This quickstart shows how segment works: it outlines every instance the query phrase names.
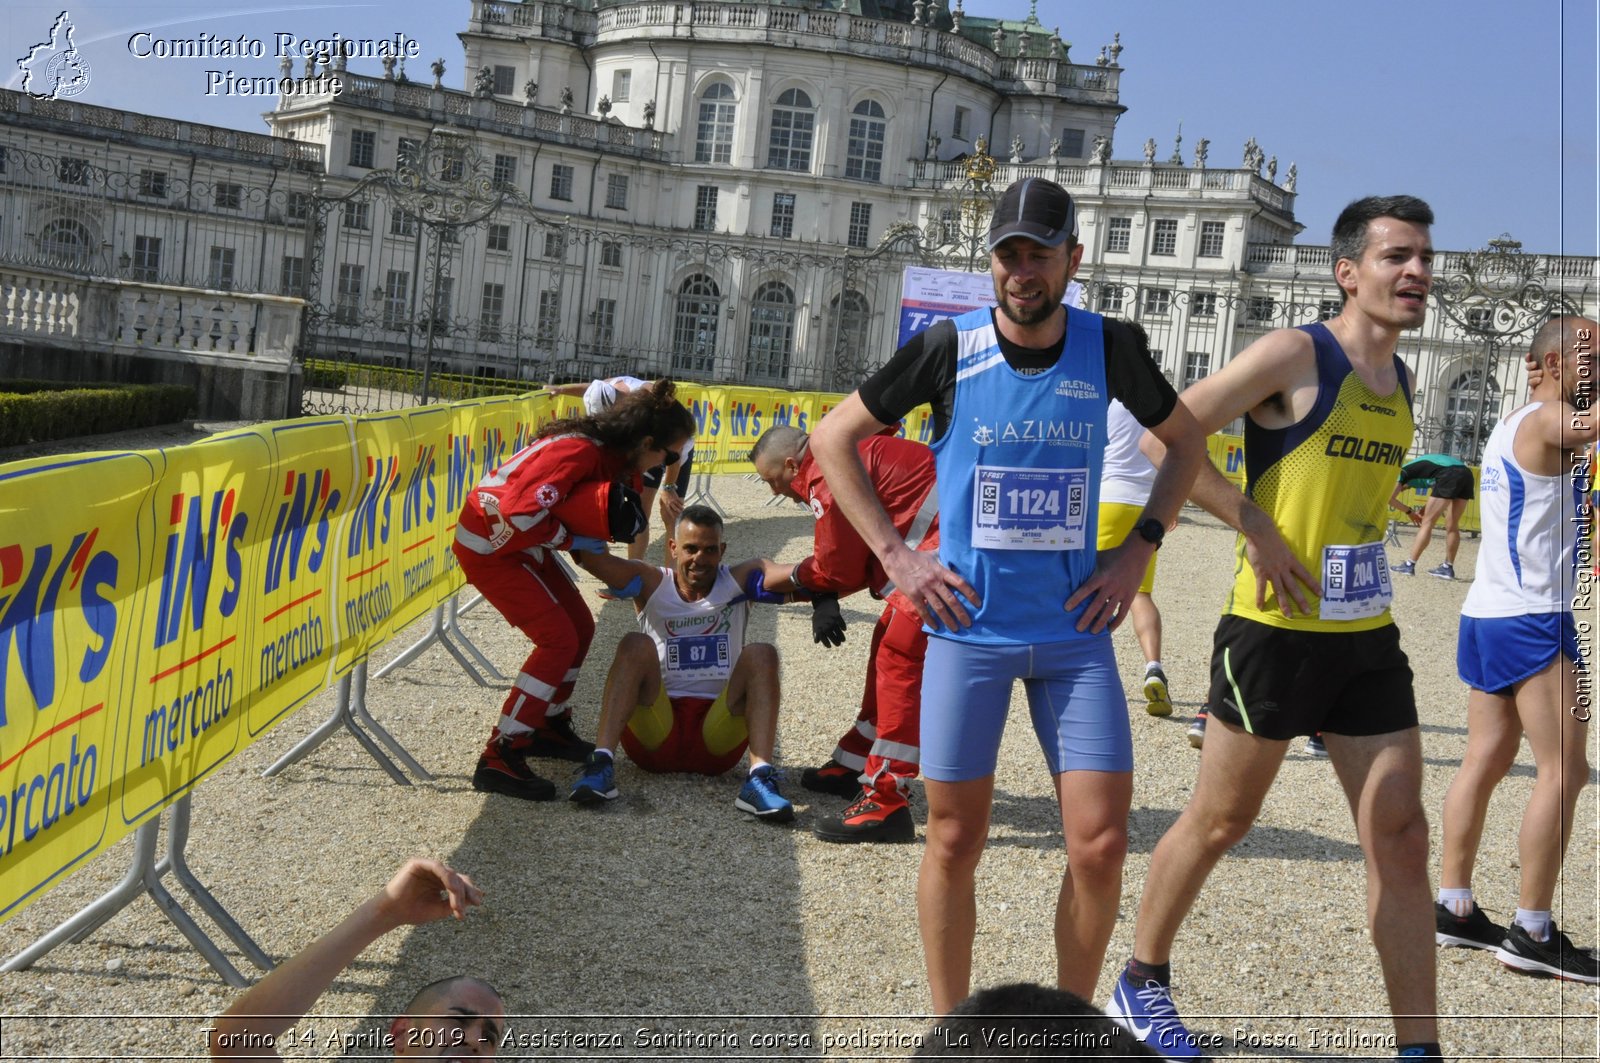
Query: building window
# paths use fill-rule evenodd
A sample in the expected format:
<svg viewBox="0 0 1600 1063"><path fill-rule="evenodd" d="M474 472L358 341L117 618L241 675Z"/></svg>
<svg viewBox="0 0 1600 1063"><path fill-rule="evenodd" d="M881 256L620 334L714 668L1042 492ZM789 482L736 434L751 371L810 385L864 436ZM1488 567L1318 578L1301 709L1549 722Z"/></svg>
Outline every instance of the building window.
<svg viewBox="0 0 1600 1063"><path fill-rule="evenodd" d="M631 70L615 70L613 74L612 100L617 103L629 101L631 89Z"/></svg>
<svg viewBox="0 0 1600 1063"><path fill-rule="evenodd" d="M1209 352L1191 351L1185 354L1183 381L1183 387L1186 388L1209 374L1211 356Z"/></svg>
<svg viewBox="0 0 1600 1063"><path fill-rule="evenodd" d="M543 254L545 258L561 261L565 261L566 253L566 241L564 233L557 231L548 231L544 233L543 248Z"/></svg>
<svg viewBox="0 0 1600 1063"><path fill-rule="evenodd" d="M233 247L211 246L209 250L208 263L208 286L214 289L231 290L234 286L236 253Z"/></svg>
<svg viewBox="0 0 1600 1063"><path fill-rule="evenodd" d="M135 236L131 266L131 278L136 281L157 282L159 275L162 241L160 237Z"/></svg>
<svg viewBox="0 0 1600 1063"><path fill-rule="evenodd" d="M414 138L401 137L398 141L396 161L397 168L404 169L415 169L419 158L421 142Z"/></svg>
<svg viewBox="0 0 1600 1063"><path fill-rule="evenodd" d="M698 186L697 190L693 229L700 231L712 231L716 230L718 189L716 186Z"/></svg>
<svg viewBox="0 0 1600 1063"><path fill-rule="evenodd" d="M371 169L374 165L376 136L376 131L360 130L353 130L350 135L348 164L352 167Z"/></svg>
<svg viewBox="0 0 1600 1063"><path fill-rule="evenodd" d="M593 342L598 353L609 353L613 347L617 303L616 299L602 298L596 300L593 316Z"/></svg>
<svg viewBox="0 0 1600 1063"><path fill-rule="evenodd" d="M1060 154L1064 158L1084 158L1086 130L1079 128L1062 128Z"/></svg>
<svg viewBox="0 0 1600 1063"><path fill-rule="evenodd" d="M850 119L845 176L849 179L879 182L881 178L886 126L886 117L883 109L876 101L864 100L856 106Z"/></svg>
<svg viewBox="0 0 1600 1063"><path fill-rule="evenodd" d="M478 340L483 341L499 341L505 301L505 285L498 283L485 283L482 287L478 331Z"/></svg>
<svg viewBox="0 0 1600 1063"><path fill-rule="evenodd" d="M622 244L617 241L601 241L601 266L609 268L622 268Z"/></svg>
<svg viewBox="0 0 1600 1063"><path fill-rule="evenodd" d="M1154 223L1152 237L1151 254L1157 256L1171 256L1176 255L1178 222L1176 219L1157 219Z"/></svg>
<svg viewBox="0 0 1600 1063"><path fill-rule="evenodd" d="M700 98L695 155L695 161L699 163L730 163L736 115L735 93L731 84L718 82L709 86Z"/></svg>
<svg viewBox="0 0 1600 1063"><path fill-rule="evenodd" d="M541 347L550 348L554 346L559 332L561 314L560 309L560 292L556 290L544 290L539 293L539 303L536 327L536 344Z"/></svg>
<svg viewBox="0 0 1600 1063"><path fill-rule="evenodd" d="M952 129L952 139L965 140L968 136L968 129L970 122L970 108L959 106L955 108Z"/></svg>
<svg viewBox="0 0 1600 1063"><path fill-rule="evenodd" d="M571 201L573 194L574 169L571 165L561 164L556 164L552 166L549 196L554 200L565 201Z"/></svg>
<svg viewBox="0 0 1600 1063"><path fill-rule="evenodd" d="M146 169L140 171L138 185L138 194L143 197L158 198L165 198L168 174L164 171Z"/></svg>
<svg viewBox="0 0 1600 1063"><path fill-rule="evenodd" d="M1198 250L1198 257L1219 257L1223 255L1224 243L1225 223L1218 221L1208 221L1202 223Z"/></svg>
<svg viewBox="0 0 1600 1063"><path fill-rule="evenodd" d="M794 296L789 287L781 282L773 281L765 284L757 291L751 310L745 379L757 382L782 385L787 383L793 343L796 312Z"/></svg>
<svg viewBox="0 0 1600 1063"><path fill-rule="evenodd" d="M1248 305L1248 321L1253 324L1263 324L1271 322L1276 314L1276 307L1275 302L1271 297L1263 296L1255 296L1250 298Z"/></svg>
<svg viewBox="0 0 1600 1063"><path fill-rule="evenodd" d="M298 295L303 293L305 281L305 264L303 256L282 256L280 274L280 293L287 295Z"/></svg>
<svg viewBox="0 0 1600 1063"><path fill-rule="evenodd" d="M871 214L871 204L854 201L851 205L847 241L849 246L866 249L869 245Z"/></svg>
<svg viewBox="0 0 1600 1063"><path fill-rule="evenodd" d="M511 242L511 228L509 224L492 223L488 226L486 238L486 246L489 251L509 252Z"/></svg>
<svg viewBox="0 0 1600 1063"><path fill-rule="evenodd" d="M495 154L493 169L493 185L498 188L511 188L515 186L518 160L516 156L503 154Z"/></svg>
<svg viewBox="0 0 1600 1063"><path fill-rule="evenodd" d="M1127 252L1131 245L1131 229L1132 219L1128 217L1112 217L1108 221L1106 252Z"/></svg>
<svg viewBox="0 0 1600 1063"><path fill-rule="evenodd" d="M1198 317L1216 317L1217 295L1213 292L1193 292L1191 298L1191 316Z"/></svg>
<svg viewBox="0 0 1600 1063"><path fill-rule="evenodd" d="M346 200L342 206L342 226L348 230L365 231L370 229L370 204L362 200Z"/></svg>
<svg viewBox="0 0 1600 1063"><path fill-rule="evenodd" d="M408 271L388 270L386 274L383 296L382 318L384 327L393 330L403 330L407 327L410 289L410 275Z"/></svg>
<svg viewBox="0 0 1600 1063"><path fill-rule="evenodd" d="M607 209L626 210L628 205L629 178L625 175L619 174L609 174L607 181L606 204Z"/></svg>
<svg viewBox="0 0 1600 1063"><path fill-rule="evenodd" d="M805 172L810 170L815 118L809 95L798 89L789 89L780 95L771 113L771 128L769 138L768 168Z"/></svg>
<svg viewBox="0 0 1600 1063"><path fill-rule="evenodd" d="M57 167L58 180L63 183L75 185L87 185L90 168L90 163L85 159L67 156L63 156L58 160Z"/></svg>
<svg viewBox="0 0 1600 1063"><path fill-rule="evenodd" d="M313 196L309 193L292 191L287 194L285 205L285 215L287 220L291 221L302 222L308 219L310 213Z"/></svg>
<svg viewBox="0 0 1600 1063"><path fill-rule="evenodd" d="M434 286L431 317L429 328L434 334L448 334L451 330L451 321L453 316L453 289L454 277L442 275L437 278Z"/></svg>
<svg viewBox="0 0 1600 1063"><path fill-rule="evenodd" d="M684 281L676 297L674 316L672 372L705 376L712 372L721 312L720 290L713 279L702 274L697 274Z"/></svg>
<svg viewBox="0 0 1600 1063"><path fill-rule="evenodd" d="M217 209L240 209L243 198L243 185L233 182L220 182L215 186L213 202Z"/></svg>
<svg viewBox="0 0 1600 1063"><path fill-rule="evenodd" d="M1326 321L1338 316L1342 308L1341 301L1336 299L1324 299L1318 303L1318 321Z"/></svg>
<svg viewBox="0 0 1600 1063"><path fill-rule="evenodd" d="M420 230L420 220L418 216L401 207L396 206L391 209L390 218L389 233L396 236L409 237L416 237Z"/></svg>
<svg viewBox="0 0 1600 1063"><path fill-rule="evenodd" d="M354 325L359 324L364 287L364 265L344 263L338 266L335 297L334 322L343 325Z"/></svg>
<svg viewBox="0 0 1600 1063"><path fill-rule="evenodd" d="M1170 288L1146 288L1143 292L1143 313L1150 315L1165 315L1169 313L1172 293Z"/></svg>
<svg viewBox="0 0 1600 1063"><path fill-rule="evenodd" d="M496 64L493 68L493 94L499 96L509 96L514 94L515 90L516 71L514 66Z"/></svg>
<svg viewBox="0 0 1600 1063"><path fill-rule="evenodd" d="M1440 448L1471 463L1477 463L1480 459L1483 446L1497 421L1502 402L1502 391L1496 377L1481 370L1469 370L1456 378L1448 387L1444 420L1444 435Z"/></svg>
<svg viewBox="0 0 1600 1063"><path fill-rule="evenodd" d="M80 223L71 219L56 219L48 224L40 238L41 249L48 258L54 262L83 267L88 267L91 244L90 232Z"/></svg>
<svg viewBox="0 0 1600 1063"><path fill-rule="evenodd" d="M835 297L830 304L830 323L833 330L832 337L836 361L843 360L845 364L862 361L864 352L869 350L867 331L870 318L870 307L866 298L855 290L846 290L843 294L842 311L840 297Z"/></svg>
<svg viewBox="0 0 1600 1063"><path fill-rule="evenodd" d="M772 217L769 231L771 236L788 239L792 237L796 195L789 193L775 193L773 198Z"/></svg>
<svg viewBox="0 0 1600 1063"><path fill-rule="evenodd" d="M1100 286L1097 294L1096 311L1101 314L1114 314L1119 313L1123 310L1124 292L1121 285L1108 283Z"/></svg>

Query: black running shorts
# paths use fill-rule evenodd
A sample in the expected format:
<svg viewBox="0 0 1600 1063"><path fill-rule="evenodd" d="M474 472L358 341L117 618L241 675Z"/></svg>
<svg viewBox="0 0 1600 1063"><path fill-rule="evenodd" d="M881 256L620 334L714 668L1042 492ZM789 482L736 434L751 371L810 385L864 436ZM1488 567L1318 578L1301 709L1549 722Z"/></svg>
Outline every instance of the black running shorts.
<svg viewBox="0 0 1600 1063"><path fill-rule="evenodd" d="M1450 500L1472 500L1475 494L1473 475L1470 469L1464 466L1452 466L1440 470L1434 481L1431 491L1432 497Z"/></svg>
<svg viewBox="0 0 1600 1063"><path fill-rule="evenodd" d="M1284 629L1225 614L1215 632L1208 712L1265 739L1282 740L1322 732L1354 736L1387 734L1418 726L1412 673L1394 624L1357 632L1321 632Z"/></svg>

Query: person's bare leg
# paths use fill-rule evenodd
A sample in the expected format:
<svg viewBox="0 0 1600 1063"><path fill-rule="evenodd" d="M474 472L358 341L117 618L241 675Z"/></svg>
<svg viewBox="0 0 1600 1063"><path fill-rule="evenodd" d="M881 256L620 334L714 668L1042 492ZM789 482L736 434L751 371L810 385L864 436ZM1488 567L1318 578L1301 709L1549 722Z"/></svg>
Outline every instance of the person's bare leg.
<svg viewBox="0 0 1600 1063"><path fill-rule="evenodd" d="M1469 889L1491 794L1511 768L1519 747L1522 730L1512 699L1473 689L1469 692L1467 749L1446 794L1442 815L1442 850L1440 888Z"/></svg>
<svg viewBox="0 0 1600 1063"><path fill-rule="evenodd" d="M752 643L744 647L730 677L727 690L727 703L731 714L744 717L748 736L751 769L772 762L775 751L778 711L781 698L781 685L779 656L775 647L765 643Z"/></svg>
<svg viewBox="0 0 1600 1063"><path fill-rule="evenodd" d="M1448 501L1448 511L1446 517L1446 533L1445 537L1446 551L1445 562L1453 567L1461 540L1460 521L1468 501L1464 499L1453 499Z"/></svg>
<svg viewBox="0 0 1600 1063"><path fill-rule="evenodd" d="M1413 727L1392 734L1355 737L1324 732L1324 742L1353 813L1366 861L1369 935L1378 951L1398 1044L1437 1042L1437 991L1433 907L1434 899L1428 878L1429 832L1421 800L1422 759L1419 728Z"/></svg>
<svg viewBox="0 0 1600 1063"><path fill-rule="evenodd" d="M627 546L627 555L630 560L643 560L647 551L651 537L651 522L649 518L653 510L657 489L646 487L641 494L641 506L646 518L643 528Z"/></svg>
<svg viewBox="0 0 1600 1063"><path fill-rule="evenodd" d="M1127 828L1132 794L1132 773L1079 770L1056 774L1055 783L1068 857L1058 900L1055 927L1059 987L1093 1001L1106 950L1116 919L1128 842Z"/></svg>
<svg viewBox="0 0 1600 1063"><path fill-rule="evenodd" d="M1145 661L1160 661L1162 644L1162 621L1160 613L1150 594L1139 591L1135 596L1130 607L1131 619L1137 640L1145 656Z"/></svg>
<svg viewBox="0 0 1600 1063"><path fill-rule="evenodd" d="M1425 504L1409 559L1413 565L1417 563L1430 543L1434 528L1445 508L1446 501L1430 496Z"/></svg>
<svg viewBox="0 0 1600 1063"><path fill-rule="evenodd" d="M1587 756L1588 727L1569 712L1576 694L1572 661L1560 654L1546 669L1517 685L1513 693L1517 711L1536 763L1536 781L1523 817L1519 837L1520 878L1519 907L1532 911L1550 911L1580 794L1588 780L1590 767Z"/></svg>
<svg viewBox="0 0 1600 1063"><path fill-rule="evenodd" d="M615 751L629 720L640 706L653 703L661 686L660 662L654 642L642 632L626 633L619 642L602 692L601 711L595 743L597 747Z"/></svg>
<svg viewBox="0 0 1600 1063"><path fill-rule="evenodd" d="M954 783L924 780L928 809L924 854L919 871L917 892L919 921L934 1015L945 1016L969 994L976 923L975 872L987 840L994 781L993 776Z"/></svg>

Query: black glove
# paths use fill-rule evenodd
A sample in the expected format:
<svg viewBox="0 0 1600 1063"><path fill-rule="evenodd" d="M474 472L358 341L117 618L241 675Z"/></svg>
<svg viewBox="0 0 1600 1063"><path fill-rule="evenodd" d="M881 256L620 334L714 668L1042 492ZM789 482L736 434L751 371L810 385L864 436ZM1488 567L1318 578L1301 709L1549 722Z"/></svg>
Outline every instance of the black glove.
<svg viewBox="0 0 1600 1063"><path fill-rule="evenodd" d="M642 507L640 496L631 489L619 482L612 482L608 498L608 525L611 541L619 543L629 543L649 525Z"/></svg>
<svg viewBox="0 0 1600 1063"><path fill-rule="evenodd" d="M813 612L812 623L814 642L831 647L843 645L845 641L846 624L842 616L837 595L833 594L815 594L812 600Z"/></svg>

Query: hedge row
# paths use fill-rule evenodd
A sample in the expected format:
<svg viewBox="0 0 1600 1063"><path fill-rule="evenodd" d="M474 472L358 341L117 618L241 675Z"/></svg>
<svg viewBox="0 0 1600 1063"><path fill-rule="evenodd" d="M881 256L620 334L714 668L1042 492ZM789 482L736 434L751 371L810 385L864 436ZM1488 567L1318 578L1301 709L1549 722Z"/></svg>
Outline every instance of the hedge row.
<svg viewBox="0 0 1600 1063"><path fill-rule="evenodd" d="M327 390L339 390L346 386L373 388L415 395L420 391L422 373L416 370L309 359L303 363L305 387ZM511 379L477 377L459 374L433 373L430 379L430 401L451 401L508 394L521 394L533 389L534 385Z"/></svg>
<svg viewBox="0 0 1600 1063"><path fill-rule="evenodd" d="M192 415L197 407L197 395L192 387L176 385L77 386L45 385L59 390L46 390L33 381L8 381L0 384L0 447L149 427L176 422Z"/></svg>

